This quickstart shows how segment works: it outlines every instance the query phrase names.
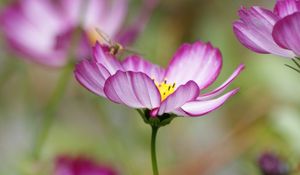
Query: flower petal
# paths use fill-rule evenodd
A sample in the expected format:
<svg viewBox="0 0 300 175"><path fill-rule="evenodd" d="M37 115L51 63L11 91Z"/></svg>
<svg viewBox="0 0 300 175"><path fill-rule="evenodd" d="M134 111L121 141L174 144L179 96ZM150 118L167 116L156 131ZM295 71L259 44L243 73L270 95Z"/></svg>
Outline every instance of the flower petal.
<svg viewBox="0 0 300 175"><path fill-rule="evenodd" d="M101 96L105 96L103 90L104 85L105 81L110 75L108 71L104 66L92 61L84 60L82 61L76 65L74 72L75 77L76 79L79 83L90 91L96 94Z"/></svg>
<svg viewBox="0 0 300 175"><path fill-rule="evenodd" d="M144 29L151 16L151 14L153 10L157 4L157 0L143 0L143 3L139 13L131 24L127 28L123 29L123 31L117 35L116 40L123 45L128 45L132 43Z"/></svg>
<svg viewBox="0 0 300 175"><path fill-rule="evenodd" d="M81 20L83 24L85 21L86 20L81 18L82 16L83 9L80 7L84 7L85 8L87 13L91 13L89 7L92 2L87 2L90 4L83 4L86 3L82 0L65 0L61 1L57 1L57 5L61 7L64 14L68 19L73 26L77 26L80 22ZM104 7L101 3L99 6L98 4L99 11L101 11L103 12ZM87 16L87 14L83 15L86 16ZM101 2L103 1L98 1Z"/></svg>
<svg viewBox="0 0 300 175"><path fill-rule="evenodd" d="M238 66L238 67L228 79L220 86L211 92L205 94L201 94L197 99L198 100L206 100L211 99L219 95L224 92L224 91L233 81L241 72L242 71L244 70L245 66L246 65L242 64Z"/></svg>
<svg viewBox="0 0 300 175"><path fill-rule="evenodd" d="M24 57L31 60L45 65L57 67L63 66L66 62L66 51L64 50L55 48L57 36L66 31L66 24L64 24L64 18L58 10L53 7L53 4L47 1L42 1L29 0L25 1L19 1L7 7L1 12L0 19L1 24L0 25L2 32L3 30L4 35L11 47Z"/></svg>
<svg viewBox="0 0 300 175"><path fill-rule="evenodd" d="M77 26L81 23L83 23L82 25L85 30L91 30L95 28L99 28L103 32L112 38L115 37L120 28L124 21L127 13L128 5L128 0L88 0L90 1L82 0L64 0L61 2L66 14L72 23ZM83 16L83 9L85 14ZM81 8L84 7L85 9ZM84 19L81 18L84 17Z"/></svg>
<svg viewBox="0 0 300 175"><path fill-rule="evenodd" d="M205 101L200 100L189 102L184 105L179 109L173 112L176 114L184 116L196 117L197 116L202 116L215 110L224 104L229 98L237 93L239 89L235 89L231 91L220 97L216 99L210 100L203 100Z"/></svg>
<svg viewBox="0 0 300 175"><path fill-rule="evenodd" d="M97 41L95 45L93 48L93 60L101 64L108 70L111 75L115 74L118 70L123 70L121 63L115 58L115 56L109 53L106 46L101 46Z"/></svg>
<svg viewBox="0 0 300 175"><path fill-rule="evenodd" d="M180 107L186 103L190 101L194 100L199 96L200 92L200 90L197 84L193 81L189 81L184 85L182 85L177 88L176 91L166 98L161 104L158 111L158 115L161 115L165 113L168 113Z"/></svg>
<svg viewBox="0 0 300 175"><path fill-rule="evenodd" d="M300 26L300 12L298 12L284 18L277 22L275 26L273 31L273 35L274 39L278 45L285 48L290 49L299 56L300 54L300 36L299 32Z"/></svg>
<svg viewBox="0 0 300 175"><path fill-rule="evenodd" d="M142 72L146 74L150 77L154 79L156 81L161 82L163 79L165 70L157 65L155 65L137 55L131 55L133 56L128 56L122 63L122 65L125 71Z"/></svg>
<svg viewBox="0 0 300 175"><path fill-rule="evenodd" d="M222 57L220 51L216 48L214 48L210 43L206 44L199 41L192 44L184 44L178 49L170 63L166 72L166 76L165 77L169 83L175 83L180 85L184 84L190 80L195 81L198 85L201 90L207 87L215 81L219 74L222 66Z"/></svg>
<svg viewBox="0 0 300 175"><path fill-rule="evenodd" d="M106 0L109 2L107 2L110 6L106 8L105 18L102 19L102 20L95 18L98 20L94 22L95 27L98 23L98 25L97 27L101 29L108 35L112 37L115 37L120 29L120 28L125 20L126 14L127 14L128 6L129 3L128 0L113 0L113 2L110 0ZM96 5L96 7L94 7L96 11L98 10ZM97 2L100 0L94 0Z"/></svg>
<svg viewBox="0 0 300 175"><path fill-rule="evenodd" d="M140 72L136 72L128 71L129 72L118 71L116 74L108 78L105 83L104 88L104 92L107 97L112 101L116 103L124 104L130 107L137 108L145 108L152 109L158 107L160 103L160 94L154 83L155 82L149 78L146 74Z"/></svg>
<svg viewBox="0 0 300 175"><path fill-rule="evenodd" d="M295 12L300 11L300 2L297 0L277 0L276 4L274 8L274 13L281 17L282 18L286 16L294 13Z"/></svg>
<svg viewBox="0 0 300 175"><path fill-rule="evenodd" d="M120 174L111 167L104 164L99 163L94 160L84 156L78 155L80 156L60 155L56 158L55 163L55 165L53 175L115 175Z"/></svg>
<svg viewBox="0 0 300 175"><path fill-rule="evenodd" d="M240 20L234 22L233 27L234 32L240 42L246 47L255 52L262 53L270 53L278 55L285 57L293 57L294 55L293 53L278 46L274 41L272 37L272 30L274 26L278 19L278 17L269 10L258 7L253 7L249 9L243 8L239 11Z"/></svg>

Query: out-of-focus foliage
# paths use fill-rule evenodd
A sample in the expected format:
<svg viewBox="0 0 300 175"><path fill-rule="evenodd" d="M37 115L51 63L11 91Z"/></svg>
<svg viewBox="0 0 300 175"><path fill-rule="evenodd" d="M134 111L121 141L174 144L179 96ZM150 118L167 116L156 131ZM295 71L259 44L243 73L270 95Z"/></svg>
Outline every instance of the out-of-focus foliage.
<svg viewBox="0 0 300 175"><path fill-rule="evenodd" d="M286 67L292 61L269 55L263 55L254 53L243 47L237 40L232 31L232 22L238 18L236 14L241 5L248 6L259 5L271 8L275 1L259 0L252 1L242 0L223 1L217 0L161 0L144 32L138 40L132 47L146 58L158 64L166 66L174 51L184 42L191 42L196 40L209 41L215 46L220 48L224 61L223 70L215 86L227 78L237 65L241 62L246 63L246 69L234 83L233 87L241 87L240 92L219 110L201 118L178 118L170 125L161 129L157 145L159 164L162 174L180 175L185 174L194 175L198 174L207 175L259 174L256 162L260 153L266 150L271 150L287 158L289 163L292 168L296 167L300 161L300 110L300 99L299 95L300 89L299 74ZM149 147L150 128L144 124L137 112L123 106L114 104L96 96L83 89L73 78L69 83L42 153L42 158L38 163L30 160L30 155L37 129L43 116L42 111L51 95L60 74L61 70L53 70L19 59L7 48L1 39L0 56L0 165L0 174L10 175L21 174L31 174L46 166L50 173L53 166L53 159L60 153L78 154L91 156L115 167L126 175L146 175L151 174ZM140 2L136 0L131 3L131 16ZM1 0L1 8L9 2Z"/></svg>

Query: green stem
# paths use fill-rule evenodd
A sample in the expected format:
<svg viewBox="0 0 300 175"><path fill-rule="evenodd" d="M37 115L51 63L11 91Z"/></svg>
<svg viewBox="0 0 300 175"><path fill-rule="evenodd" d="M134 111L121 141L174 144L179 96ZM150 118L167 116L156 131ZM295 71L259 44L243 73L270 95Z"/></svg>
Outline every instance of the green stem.
<svg viewBox="0 0 300 175"><path fill-rule="evenodd" d="M7 64L1 68L2 70L0 76L0 88L2 88L5 84L12 76L16 70L16 68L18 65L18 63L13 59L15 58L7 58L10 59L5 62L8 62L4 64Z"/></svg>
<svg viewBox="0 0 300 175"><path fill-rule="evenodd" d="M48 133L50 129L53 122L54 117L60 102L62 98L68 83L70 79L71 75L74 65L74 59L76 56L76 50L80 41L81 35L81 30L79 26L78 28L76 28L71 37L70 46L68 54L69 61L67 65L65 67L60 78L56 88L50 100L45 109L45 115L43 123L42 121L41 131L40 131L35 144L35 148L33 151L33 158L38 160L40 158L41 150L48 136ZM83 20L86 13L87 3L84 3L79 12L80 22L81 24Z"/></svg>
<svg viewBox="0 0 300 175"><path fill-rule="evenodd" d="M66 89L68 83L70 79L73 66L73 64L67 64L64 69L60 77L57 85L51 98L46 106L45 110L44 108L44 113L45 115L42 122L41 130L36 140L35 146L33 152L33 156L36 160L40 158L41 151L46 140L50 129L53 122L54 117L57 110L60 102Z"/></svg>
<svg viewBox="0 0 300 175"><path fill-rule="evenodd" d="M156 150L156 138L159 127L155 126L151 126L152 130L151 139L151 155L152 165L153 175L159 175L158 167L157 165Z"/></svg>

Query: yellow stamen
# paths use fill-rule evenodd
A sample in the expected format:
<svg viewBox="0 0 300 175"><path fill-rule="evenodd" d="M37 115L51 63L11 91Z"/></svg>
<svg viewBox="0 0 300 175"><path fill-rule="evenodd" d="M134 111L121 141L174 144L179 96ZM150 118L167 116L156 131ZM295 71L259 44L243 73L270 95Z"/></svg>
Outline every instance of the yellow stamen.
<svg viewBox="0 0 300 175"><path fill-rule="evenodd" d="M90 44L93 46L96 42L97 41L101 43L105 42L104 41L103 37L102 37L98 34L97 30L93 28L93 29L88 30L88 31L87 33Z"/></svg>
<svg viewBox="0 0 300 175"><path fill-rule="evenodd" d="M174 93L175 89L175 83L171 84L168 84L166 80L165 79L162 83L158 83L154 81L160 93L161 97L161 101L164 101L167 97L173 93Z"/></svg>

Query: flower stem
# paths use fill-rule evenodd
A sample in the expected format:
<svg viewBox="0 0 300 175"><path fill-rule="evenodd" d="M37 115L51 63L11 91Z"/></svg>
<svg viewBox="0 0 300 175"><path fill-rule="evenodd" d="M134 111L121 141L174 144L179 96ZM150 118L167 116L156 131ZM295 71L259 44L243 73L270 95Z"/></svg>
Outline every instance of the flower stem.
<svg viewBox="0 0 300 175"><path fill-rule="evenodd" d="M39 135L37 137L34 148L33 153L33 158L35 159L39 159L40 157L41 151L46 140L50 129L53 122L54 117L60 102L66 89L68 83L70 79L73 66L73 64L67 64L64 69L60 77L57 85L51 98L45 108L44 111L45 116L44 116L41 127L41 131L39 131Z"/></svg>
<svg viewBox="0 0 300 175"><path fill-rule="evenodd" d="M5 64L7 64L2 67L1 66L0 82L0 88L2 88L9 79L13 76L15 72L18 68L17 67L19 66L17 62L13 59L15 58L7 58L9 59L5 62L3 63Z"/></svg>
<svg viewBox="0 0 300 175"><path fill-rule="evenodd" d="M68 63L64 68L64 69L54 92L50 100L45 109L45 115L44 120L42 123L41 130L36 140L35 146L33 152L33 158L38 160L40 157L41 150L43 147L45 141L46 141L48 134L49 131L53 122L54 117L60 102L62 98L66 88L71 76L72 71L74 66L76 55L76 50L80 42L81 36L81 28L79 27L78 26L72 34L70 43L70 47L68 51L68 57L66 58L69 58ZM83 4L82 4L81 8L78 14L80 19L80 26L85 16L88 2Z"/></svg>
<svg viewBox="0 0 300 175"><path fill-rule="evenodd" d="M157 165L156 150L156 138L159 127L155 126L151 126L152 130L151 139L151 155L152 165L153 175L159 175L158 167Z"/></svg>

